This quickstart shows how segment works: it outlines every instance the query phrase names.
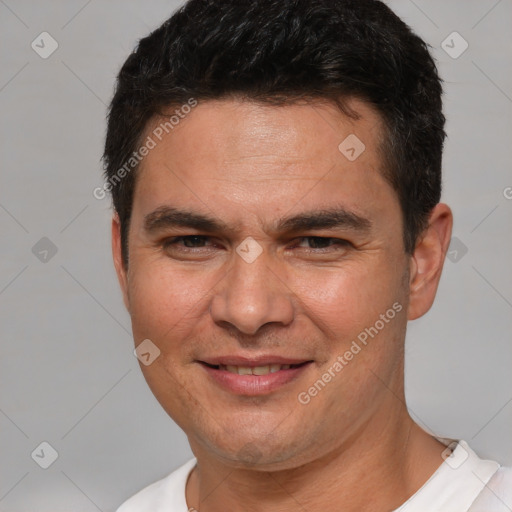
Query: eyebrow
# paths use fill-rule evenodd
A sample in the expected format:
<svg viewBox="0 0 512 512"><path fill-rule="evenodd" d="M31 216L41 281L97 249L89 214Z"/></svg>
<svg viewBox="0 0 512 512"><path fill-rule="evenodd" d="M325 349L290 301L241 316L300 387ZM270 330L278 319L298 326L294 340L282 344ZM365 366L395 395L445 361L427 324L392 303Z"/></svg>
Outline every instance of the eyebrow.
<svg viewBox="0 0 512 512"><path fill-rule="evenodd" d="M221 221L203 214L187 210L181 210L167 206L162 206L144 217L144 229L149 232L157 231L165 228L180 227L194 228L198 230L207 232L224 231L229 231L229 227Z"/></svg>
<svg viewBox="0 0 512 512"><path fill-rule="evenodd" d="M276 232L292 232L338 228L364 232L369 232L373 224L370 220L344 208L334 208L332 209L322 209L304 212L293 216L283 218L276 221L272 230ZM150 233L161 230L178 227L192 228L206 233L225 232L231 232L236 231L221 220L193 211L180 209L169 206L161 206L144 217L144 229Z"/></svg>

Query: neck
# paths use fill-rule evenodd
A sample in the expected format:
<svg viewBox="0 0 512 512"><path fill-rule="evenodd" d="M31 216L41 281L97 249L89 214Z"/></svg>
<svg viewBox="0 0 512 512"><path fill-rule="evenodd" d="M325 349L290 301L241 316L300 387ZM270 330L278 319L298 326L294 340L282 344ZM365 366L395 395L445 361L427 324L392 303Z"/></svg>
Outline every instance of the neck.
<svg viewBox="0 0 512 512"><path fill-rule="evenodd" d="M194 446L198 464L188 480L186 493L188 506L200 512L222 512L226 510L259 512L274 510L282 512L295 511L299 508L313 512L338 509L342 506L345 512L354 512L362 510L393 510L401 505L423 485L442 463L441 452L446 448L412 421L403 404L394 397L396 413L391 415L389 407L381 418L372 418L353 439L348 439L323 456L289 469L277 471L262 471L234 468Z"/></svg>

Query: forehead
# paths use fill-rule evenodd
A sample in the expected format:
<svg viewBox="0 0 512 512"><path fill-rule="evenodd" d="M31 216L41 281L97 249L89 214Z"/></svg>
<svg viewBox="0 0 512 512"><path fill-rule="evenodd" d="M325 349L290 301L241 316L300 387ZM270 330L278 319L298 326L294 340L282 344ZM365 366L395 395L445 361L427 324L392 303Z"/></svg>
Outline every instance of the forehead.
<svg viewBox="0 0 512 512"><path fill-rule="evenodd" d="M169 117L154 118L143 136L152 138L155 145L142 162L138 171L135 199L144 210L171 202L179 206L192 202L202 209L218 211L224 207L241 206L246 210L262 208L285 211L300 203L305 208L318 206L319 201L324 203L344 197L353 211L364 213L365 204L376 203L379 195L394 193L382 174L383 161L380 150L384 133L383 124L378 114L364 102L353 100L346 106L357 114L357 119L346 116L335 105L323 102L276 106L240 100L202 101L171 127L165 124Z"/></svg>
<svg viewBox="0 0 512 512"><path fill-rule="evenodd" d="M145 131L145 136L151 136L162 150L162 145L176 145L182 150L176 156L180 158L193 151L196 157L206 150L223 149L226 156L265 156L279 156L289 159L317 158L338 149L339 143L349 135L359 133L369 146L377 145L384 139L384 125L378 112L365 102L355 99L345 101L346 110L351 113L350 118L331 102L318 100L305 103L294 103L278 106L244 99L234 100L200 100L194 109L188 108L178 116L175 112L181 113L181 106L171 108L165 115L152 117ZM157 150L151 152L142 165L157 158L162 152ZM206 141L209 147L202 146Z"/></svg>

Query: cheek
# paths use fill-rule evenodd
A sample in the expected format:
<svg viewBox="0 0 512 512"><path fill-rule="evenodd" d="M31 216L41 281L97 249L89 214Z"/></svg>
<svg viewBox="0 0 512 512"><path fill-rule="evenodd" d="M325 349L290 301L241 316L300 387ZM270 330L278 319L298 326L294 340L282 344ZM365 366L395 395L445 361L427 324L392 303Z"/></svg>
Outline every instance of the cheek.
<svg viewBox="0 0 512 512"><path fill-rule="evenodd" d="M300 301L306 313L320 328L325 327L326 334L330 339L334 336L344 339L355 334L360 330L373 323L396 301L401 299L401 291L398 277L395 273L397 269L392 269L383 264L363 264L352 262L348 262L339 268L322 269L304 274L298 273L290 277L293 281L290 287Z"/></svg>
<svg viewBox="0 0 512 512"><path fill-rule="evenodd" d="M204 279L198 279L198 274L187 272L181 272L175 268L171 269L165 262L161 263L155 262L149 265L147 261L142 265L134 264L132 276L129 280L129 292L130 308L135 340L147 338L163 341L173 337L186 335L192 320L207 298L207 289Z"/></svg>

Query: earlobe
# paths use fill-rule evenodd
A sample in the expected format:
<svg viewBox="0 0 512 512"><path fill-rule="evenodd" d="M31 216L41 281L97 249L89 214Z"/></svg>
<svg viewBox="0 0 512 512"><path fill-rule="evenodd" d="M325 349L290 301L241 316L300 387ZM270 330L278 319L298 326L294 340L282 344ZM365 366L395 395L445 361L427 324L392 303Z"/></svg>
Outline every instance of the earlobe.
<svg viewBox="0 0 512 512"><path fill-rule="evenodd" d="M124 264L122 254L121 227L119 216L115 212L112 219L112 250L113 260L116 272L123 296L124 304L128 311L130 311L129 297L128 292L128 282L127 269Z"/></svg>
<svg viewBox="0 0 512 512"><path fill-rule="evenodd" d="M408 319L412 320L421 317L430 309L435 298L451 236L453 220L452 212L446 204L440 203L435 206L430 215L428 226L418 241L410 262L409 302Z"/></svg>

